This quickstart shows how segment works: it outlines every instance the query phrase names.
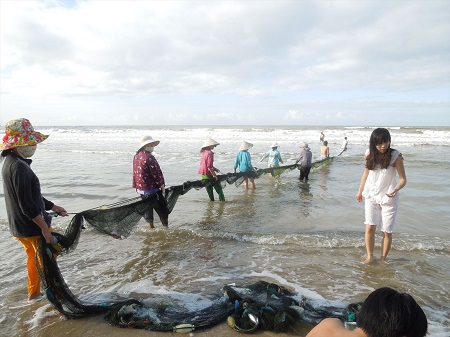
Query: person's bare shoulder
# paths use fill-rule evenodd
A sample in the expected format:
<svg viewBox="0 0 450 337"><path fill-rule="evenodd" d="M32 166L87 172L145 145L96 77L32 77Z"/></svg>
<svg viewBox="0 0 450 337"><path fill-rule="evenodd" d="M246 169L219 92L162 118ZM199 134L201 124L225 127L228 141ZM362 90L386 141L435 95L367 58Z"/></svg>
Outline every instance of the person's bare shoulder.
<svg viewBox="0 0 450 337"><path fill-rule="evenodd" d="M344 326L340 320L336 318L326 318L317 325L308 333L306 337L344 337L357 336L351 331L346 330Z"/></svg>

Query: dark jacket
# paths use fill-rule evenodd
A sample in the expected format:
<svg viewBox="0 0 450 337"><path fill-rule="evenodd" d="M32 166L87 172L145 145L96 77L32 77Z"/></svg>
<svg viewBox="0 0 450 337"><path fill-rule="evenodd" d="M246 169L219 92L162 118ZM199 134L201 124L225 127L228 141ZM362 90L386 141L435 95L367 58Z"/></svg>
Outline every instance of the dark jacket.
<svg viewBox="0 0 450 337"><path fill-rule="evenodd" d="M6 207L11 234L16 237L22 237L41 236L42 232L39 226L31 220L41 213L49 228L51 223L51 218L46 211L51 209L54 204L43 197L41 192L39 179L30 167L32 160L22 158L12 153L8 153L4 160L2 170L2 175Z"/></svg>

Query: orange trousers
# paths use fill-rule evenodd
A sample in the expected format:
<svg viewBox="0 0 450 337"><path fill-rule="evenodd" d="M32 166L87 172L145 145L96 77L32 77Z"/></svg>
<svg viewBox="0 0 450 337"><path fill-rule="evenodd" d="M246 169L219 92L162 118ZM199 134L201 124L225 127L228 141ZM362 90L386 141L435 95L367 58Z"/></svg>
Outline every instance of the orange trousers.
<svg viewBox="0 0 450 337"><path fill-rule="evenodd" d="M27 261L28 283L28 295L34 294L40 292L40 278L35 264L35 260L36 252L38 248L40 242L41 236L36 236L32 237L24 237L26 238L13 237L21 242L27 255Z"/></svg>

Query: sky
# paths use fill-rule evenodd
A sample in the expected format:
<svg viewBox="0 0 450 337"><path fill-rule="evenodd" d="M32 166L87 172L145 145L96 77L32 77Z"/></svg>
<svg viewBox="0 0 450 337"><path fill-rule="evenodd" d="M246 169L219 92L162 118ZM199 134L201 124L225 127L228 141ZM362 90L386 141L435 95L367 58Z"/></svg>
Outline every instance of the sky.
<svg viewBox="0 0 450 337"><path fill-rule="evenodd" d="M446 0L276 0L200 1L102 0L32 1L0 0L0 124L23 116L38 126L130 125L316 125L370 126L450 126L450 1Z"/></svg>

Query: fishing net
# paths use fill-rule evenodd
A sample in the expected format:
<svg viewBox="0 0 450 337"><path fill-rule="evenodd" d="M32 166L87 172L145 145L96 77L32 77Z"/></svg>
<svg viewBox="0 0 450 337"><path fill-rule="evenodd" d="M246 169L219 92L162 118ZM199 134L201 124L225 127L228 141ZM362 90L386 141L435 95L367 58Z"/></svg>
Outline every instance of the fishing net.
<svg viewBox="0 0 450 337"><path fill-rule="evenodd" d="M85 211L80 213L81 217L74 218L66 232L66 236L73 237L77 237L78 228L83 225L79 223L85 220L99 231L103 233L118 237L124 238L128 237L145 213L151 211L157 202L156 195L151 195L144 200L138 197L121 201L113 204L105 205ZM187 193L192 189L199 190L211 184L220 183L223 189L228 184L233 184L237 187L241 185L246 178L251 178L256 179L265 174L270 174L274 177L301 167L299 164L292 164L283 166L260 169L255 168L252 172L242 172L217 175L217 180L214 178L191 181L187 181L180 185L171 186L165 190L165 197L170 213L174 208L179 197ZM314 169L332 162L334 157L332 157L312 163L312 168Z"/></svg>
<svg viewBox="0 0 450 337"><path fill-rule="evenodd" d="M335 317L344 322L355 322L361 303L354 303L347 306L337 306L316 303L293 293L278 285L262 281L247 285L227 285L223 287L221 296L217 295L210 305L200 310L190 311L181 305L174 305L170 299L152 302L147 299L130 299L117 301L96 303L89 303L79 300L70 290L59 270L56 260L57 255L65 249L63 236L57 233L52 233L55 239L52 244L46 244L42 238L37 257L36 264L42 278L47 298L57 310L69 318L76 318L104 314L107 322L112 325L122 328L134 328L158 331L188 332L212 327L226 321L233 330L243 333L253 332L260 329L278 332L283 331L295 332L303 322L317 323L324 318Z"/></svg>
<svg viewBox="0 0 450 337"><path fill-rule="evenodd" d="M127 238L132 232L146 212L152 211L156 204L158 195L154 194L143 199L139 197L128 199L115 203L101 206L87 210L77 214L74 217L65 232L66 241L70 244L63 251L73 250L76 246L84 221L102 233L122 238ZM173 210L179 197L187 193L193 189L199 190L210 184L220 183L224 187L228 184L234 184L238 186L243 183L245 178L252 178L256 179L265 174L274 174L278 175L299 168L298 164L283 166L271 168L259 169L249 172L228 173L217 176L217 180L213 178L191 181L187 181L182 184L169 187L165 189L165 198L168 205L169 213Z"/></svg>
<svg viewBox="0 0 450 337"><path fill-rule="evenodd" d="M149 301L135 299L117 300L98 303L91 303L81 300L71 292L60 271L57 262L57 256L69 253L75 249L79 241L81 233L87 223L99 232L118 238L127 238L146 212L152 211L157 202L157 195L153 194L143 199L139 197L125 200L112 204L104 205L78 213L73 217L64 234L52 233L52 241L49 245L42 239L36 255L36 265L44 286L47 298L57 310L69 318L83 317L92 315L105 314L105 319L111 324L119 327L138 328L156 331L170 331L185 332L211 327L226 320L231 328L240 332L250 332L260 328L275 331L293 330L299 321L316 322L325 317L337 317L346 321L347 308L318 307L305 300L299 300L291 293L279 286L261 282L248 286L238 287L229 285L224 287L221 295L216 297L208 307L193 312L182 307L160 304L165 302L150 303ZM165 195L170 213L173 209L179 197L192 189L200 189L212 183L241 185L245 178L258 178L264 174L278 175L300 167L296 164L284 166L255 170L249 173L230 173L218 176L216 180L204 180L188 181L180 185L166 188ZM315 167L332 162L332 157L312 164Z"/></svg>
<svg viewBox="0 0 450 337"><path fill-rule="evenodd" d="M229 285L224 286L224 292L230 301L234 303L234 313L227 318L227 325L236 331L243 333L250 333L260 329L278 332L297 332L299 327L305 322L316 324L325 318L332 317L340 319L343 322L355 322L357 314L361 306L361 303L353 303L346 306L339 306L316 302L310 300L292 292L283 287L273 283L269 283L265 281L258 281L255 283L243 286Z"/></svg>

